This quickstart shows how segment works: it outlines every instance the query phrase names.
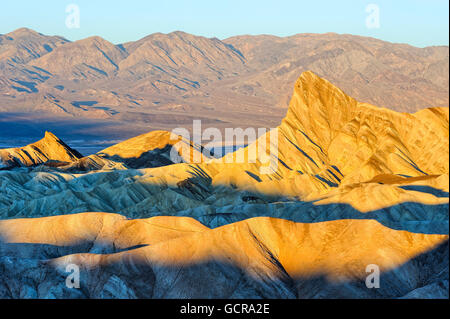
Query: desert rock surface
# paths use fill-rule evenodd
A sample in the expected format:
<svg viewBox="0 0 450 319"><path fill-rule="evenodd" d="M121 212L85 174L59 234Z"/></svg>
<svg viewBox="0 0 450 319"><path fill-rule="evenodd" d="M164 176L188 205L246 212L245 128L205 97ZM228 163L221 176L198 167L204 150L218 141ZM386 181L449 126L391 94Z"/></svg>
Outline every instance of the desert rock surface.
<svg viewBox="0 0 450 319"><path fill-rule="evenodd" d="M74 157L67 166L21 164L0 171L0 296L8 298L390 298L448 298L449 166L449 108L432 107L413 113L402 113L357 101L326 80L308 70L297 79L286 116L278 127L248 146L219 158L206 158L198 163L191 162L192 155L202 147L189 143L182 163L161 162L171 144L167 132L155 131L106 149L84 160L109 165L72 166L84 159ZM380 289L368 289L365 283L368 265L377 265L381 272ZM66 267L72 263L80 268L80 290L66 287ZM276 136L277 154L269 153L272 136ZM266 156L252 151L264 143ZM34 154L44 153L38 146Z"/></svg>

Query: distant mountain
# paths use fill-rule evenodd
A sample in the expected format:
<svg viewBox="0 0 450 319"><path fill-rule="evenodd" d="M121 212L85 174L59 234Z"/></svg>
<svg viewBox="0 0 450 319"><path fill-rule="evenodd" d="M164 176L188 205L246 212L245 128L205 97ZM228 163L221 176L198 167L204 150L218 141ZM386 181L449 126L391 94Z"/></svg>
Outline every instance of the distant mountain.
<svg viewBox="0 0 450 319"><path fill-rule="evenodd" d="M223 40L196 36L179 31L167 34L156 33L134 42L115 45L99 37L93 37L73 42L60 37L46 36L28 29L20 29L0 37L0 112L38 112L52 116L69 116L79 118L98 118L168 129L180 125L179 117L185 117L187 123L191 117L209 121L221 121L214 126L275 126L283 116L291 95L291 88L300 72L310 70L328 79L359 100L399 111L414 112L426 107L448 106L449 51L447 46L418 48L403 44L395 44L361 36L333 34L299 34L291 37L259 36L238 36Z"/></svg>
<svg viewBox="0 0 450 319"><path fill-rule="evenodd" d="M4 35L0 35L0 65L26 64L28 62L38 58L69 42L69 41L61 37L55 36L47 36L26 28L22 28Z"/></svg>
<svg viewBox="0 0 450 319"><path fill-rule="evenodd" d="M118 63L128 56L127 52L122 48L111 43L99 37L91 37L89 38L67 44L61 48L37 59L30 64L40 69L44 69L53 75L70 80L95 80L107 78L113 76L119 70Z"/></svg>
<svg viewBox="0 0 450 319"><path fill-rule="evenodd" d="M180 73L187 76L185 80L180 82L181 88L198 88L203 85L232 76L236 72L241 72L246 69L245 58L235 49L216 38L210 39L193 35L178 31L168 34L153 34L133 43L128 43L124 45L130 55L125 60L121 61L119 66L121 71L120 76L137 79L169 76L168 81L177 79L181 80Z"/></svg>
<svg viewBox="0 0 450 319"><path fill-rule="evenodd" d="M232 45L246 57L249 65L259 71L236 86L234 90L247 91L262 88L269 97L274 96L280 106L285 106L289 100L290 88L300 73L309 70L331 81L358 100L390 108L399 111L413 112L424 107L439 106L448 106L449 46L419 48L404 44L395 44L372 38L343 34L326 33L328 34L299 34L289 37L282 38L270 36L239 36L226 39L225 42Z"/></svg>

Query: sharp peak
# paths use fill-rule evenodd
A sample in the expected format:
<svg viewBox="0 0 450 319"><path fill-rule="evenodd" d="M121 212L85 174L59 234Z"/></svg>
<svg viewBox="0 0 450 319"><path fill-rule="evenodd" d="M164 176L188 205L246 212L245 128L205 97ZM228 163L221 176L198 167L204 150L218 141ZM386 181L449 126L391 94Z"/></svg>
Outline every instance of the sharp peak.
<svg viewBox="0 0 450 319"><path fill-rule="evenodd" d="M299 78L299 79L303 77L303 78L306 77L312 77L316 78L321 79L321 77L312 71L311 70L307 70L307 71L302 72Z"/></svg>
<svg viewBox="0 0 450 319"><path fill-rule="evenodd" d="M55 135L51 132L47 131L45 131L44 139L49 140L54 140L60 142L61 140Z"/></svg>
<svg viewBox="0 0 450 319"><path fill-rule="evenodd" d="M312 71L308 70L301 73L300 77L298 78L296 82L295 89L316 89L320 86L334 87L336 89L341 91L339 88L324 78L321 77ZM310 85L315 84L312 86Z"/></svg>
<svg viewBox="0 0 450 319"><path fill-rule="evenodd" d="M347 112L363 105L366 108L374 109L392 114L399 114L399 112L393 110L363 102L359 102L351 96L345 93L342 89L311 71L304 71L296 81L293 96L289 105L287 117L291 113L296 113L298 109L302 107L306 110L321 108L322 112L326 110L330 117L338 116L336 113L332 114L334 112Z"/></svg>
<svg viewBox="0 0 450 319"><path fill-rule="evenodd" d="M305 71L300 75L295 84L293 96L289 105L287 117L299 111L303 113L313 109L320 109L327 112L334 109L333 113L348 108L354 108L358 102L348 95L335 85L311 71Z"/></svg>
<svg viewBox="0 0 450 319"><path fill-rule="evenodd" d="M41 143L43 142L50 145L64 148L74 156L78 158L82 158L83 156L82 154L77 151L78 150L73 149L51 132L49 131L45 131L45 135L43 139L37 142L37 143Z"/></svg>
<svg viewBox="0 0 450 319"><path fill-rule="evenodd" d="M309 70L301 73L301 74L297 80L295 85L295 89L312 90L317 90L321 87L327 87L332 88L343 93L344 95L349 96L344 92L340 88L323 77L320 76L314 72L310 70Z"/></svg>

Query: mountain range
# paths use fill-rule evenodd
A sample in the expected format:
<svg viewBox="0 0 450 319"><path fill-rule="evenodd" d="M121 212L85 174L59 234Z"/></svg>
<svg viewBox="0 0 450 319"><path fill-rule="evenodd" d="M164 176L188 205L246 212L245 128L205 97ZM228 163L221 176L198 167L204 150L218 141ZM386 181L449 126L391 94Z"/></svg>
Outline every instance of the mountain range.
<svg viewBox="0 0 450 319"><path fill-rule="evenodd" d="M291 89L300 73L309 70L328 79L358 100L399 111L412 113L427 107L448 106L449 46L439 46L419 48L404 44L391 43L372 38L343 34L299 34L287 37L263 35L255 36L237 36L222 40L197 36L178 31L167 34L155 33L136 41L115 45L100 37L96 36L72 42L59 36L48 36L23 28L0 36L0 113L24 113L30 116L63 117L81 121L95 119L120 123L132 123L137 127L135 133L144 133L152 129L168 129L191 124L194 117L213 127L275 127L283 117L292 94Z"/></svg>

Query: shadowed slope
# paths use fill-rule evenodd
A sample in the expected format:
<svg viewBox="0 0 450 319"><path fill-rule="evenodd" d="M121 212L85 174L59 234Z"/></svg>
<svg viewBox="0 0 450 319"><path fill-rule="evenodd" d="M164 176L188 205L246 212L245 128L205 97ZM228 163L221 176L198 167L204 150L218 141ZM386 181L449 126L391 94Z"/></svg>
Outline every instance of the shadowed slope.
<svg viewBox="0 0 450 319"><path fill-rule="evenodd" d="M417 274L418 266L413 260L419 255L427 253L448 240L448 235L426 235L392 230L370 220L346 220L309 224L296 223L273 218L255 218L210 230L192 219L175 217L160 217L143 220L127 220L119 215L91 213L30 220L0 221L3 255L13 258L17 256L18 270L27 256L20 256L8 246L17 243L44 244L70 248L85 242L85 251L90 253L77 253L45 262L42 267L56 267L62 275L67 264L75 264L81 267L81 291L71 293L72 297L96 297L103 296L108 290L112 297L163 297L167 298L242 297L319 297L330 296L337 287L343 286L335 297L400 297L418 288L445 280L445 274L435 277L433 273ZM376 264L389 279L380 283L385 286L378 291L370 291L362 283L367 275L366 266ZM54 273L46 277L46 287L30 272L32 280L42 288L28 292L43 297L56 288L64 290L65 282ZM38 259L47 256L49 248L35 245L28 258ZM437 270L446 269L438 253L433 253L430 257ZM115 253L99 254L108 250L108 246L118 250L144 245L143 247ZM404 275L409 277L408 284L404 283ZM209 289L214 282L214 292ZM9 269L3 277L13 271ZM111 280L120 284L112 285Z"/></svg>
<svg viewBox="0 0 450 319"><path fill-rule="evenodd" d="M203 154L204 149L201 145L197 145L191 141L167 131L154 131L138 136L112 146L97 153L99 156L117 161L122 162L131 168L144 168L164 166L169 165L174 163L171 157L171 152L173 148L177 148L176 151L177 157L180 156L181 162L193 162L194 158L202 161L210 158L209 151L207 151ZM205 158L206 153L208 156Z"/></svg>

